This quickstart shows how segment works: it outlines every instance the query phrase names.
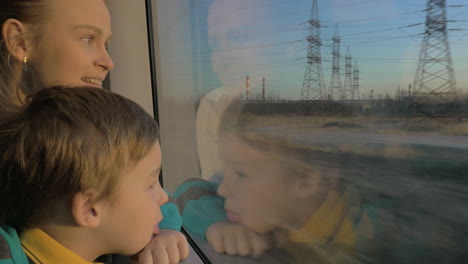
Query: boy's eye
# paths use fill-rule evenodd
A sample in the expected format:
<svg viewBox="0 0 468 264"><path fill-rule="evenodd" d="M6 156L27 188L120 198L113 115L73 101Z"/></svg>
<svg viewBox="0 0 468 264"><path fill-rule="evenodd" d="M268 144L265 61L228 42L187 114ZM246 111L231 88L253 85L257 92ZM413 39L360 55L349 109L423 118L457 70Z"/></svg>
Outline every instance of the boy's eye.
<svg viewBox="0 0 468 264"><path fill-rule="evenodd" d="M236 174L239 178L246 178L247 176L247 175L241 172L237 171Z"/></svg>
<svg viewBox="0 0 468 264"><path fill-rule="evenodd" d="M159 182L159 181L157 178L149 187L148 189L154 189Z"/></svg>

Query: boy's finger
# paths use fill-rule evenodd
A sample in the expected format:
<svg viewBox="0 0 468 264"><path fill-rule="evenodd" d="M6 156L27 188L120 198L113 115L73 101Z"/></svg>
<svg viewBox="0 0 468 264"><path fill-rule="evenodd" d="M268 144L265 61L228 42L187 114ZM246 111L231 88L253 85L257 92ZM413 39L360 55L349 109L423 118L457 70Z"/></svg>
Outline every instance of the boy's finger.
<svg viewBox="0 0 468 264"><path fill-rule="evenodd" d="M161 247L159 250L155 249L154 248L151 252L153 262L150 264L170 264L168 254L164 248L162 251Z"/></svg>
<svg viewBox="0 0 468 264"><path fill-rule="evenodd" d="M234 255L238 254L237 244L237 240L236 236L225 236L224 241L224 245L225 253L229 255Z"/></svg>
<svg viewBox="0 0 468 264"><path fill-rule="evenodd" d="M252 245L253 251L253 255L257 255L257 256L262 254L266 251L270 249L272 246L272 242L266 237L262 235L254 234L256 233L251 233Z"/></svg>
<svg viewBox="0 0 468 264"><path fill-rule="evenodd" d="M237 239L238 237L237 242L238 254L242 256L247 256L251 254L252 248L252 242L250 237L247 231L245 230L243 230L238 234Z"/></svg>
<svg viewBox="0 0 468 264"><path fill-rule="evenodd" d="M256 234L252 233L251 235L252 245L252 254L256 256L261 255L264 251L265 246L266 246L263 242Z"/></svg>
<svg viewBox="0 0 468 264"><path fill-rule="evenodd" d="M169 264L176 264L180 262L180 259L179 250L176 244L171 244L167 246L166 247L167 255L169 260Z"/></svg>
<svg viewBox="0 0 468 264"><path fill-rule="evenodd" d="M189 245L187 240L185 236L184 236L182 240L178 244L179 253L180 257L181 260L186 259L189 255Z"/></svg>
<svg viewBox="0 0 468 264"><path fill-rule="evenodd" d="M207 239L209 243L217 253L225 253L224 238L222 235L218 235L214 236L210 236L210 239L207 238Z"/></svg>
<svg viewBox="0 0 468 264"><path fill-rule="evenodd" d="M153 260L151 254L151 252L147 250L144 250L139 254L137 258L133 258L132 260L132 264L153 264ZM134 260L136 259L137 261Z"/></svg>

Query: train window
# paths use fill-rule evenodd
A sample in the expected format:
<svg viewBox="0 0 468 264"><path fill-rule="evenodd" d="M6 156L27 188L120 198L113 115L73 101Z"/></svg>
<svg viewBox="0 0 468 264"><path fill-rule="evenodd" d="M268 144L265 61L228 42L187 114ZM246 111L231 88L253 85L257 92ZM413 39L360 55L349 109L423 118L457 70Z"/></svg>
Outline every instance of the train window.
<svg viewBox="0 0 468 264"><path fill-rule="evenodd" d="M357 0L147 0L151 8L150 49L156 66L157 88L165 186L175 196L184 221L185 229L209 261L232 263L466 263L468 256L468 122L468 55L465 48L468 42L467 3L462 0L383 0L379 1Z"/></svg>

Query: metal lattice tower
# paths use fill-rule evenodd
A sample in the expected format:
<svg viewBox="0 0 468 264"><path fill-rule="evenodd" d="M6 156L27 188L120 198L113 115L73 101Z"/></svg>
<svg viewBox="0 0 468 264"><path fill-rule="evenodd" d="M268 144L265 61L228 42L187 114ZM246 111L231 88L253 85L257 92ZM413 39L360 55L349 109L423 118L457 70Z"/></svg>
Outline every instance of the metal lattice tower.
<svg viewBox="0 0 468 264"><path fill-rule="evenodd" d="M246 77L246 101L249 101L250 100L249 96L250 98L250 78L248 74Z"/></svg>
<svg viewBox="0 0 468 264"><path fill-rule="evenodd" d="M447 113L447 109L443 109L440 107L433 108L435 104L446 104L456 100L456 85L449 46L447 32L446 5L446 0L427 0L427 9L424 38L420 53L418 66L416 71L412 98L413 96L415 114L420 114L432 117L438 114ZM428 108L427 105L433 105Z"/></svg>
<svg viewBox="0 0 468 264"><path fill-rule="evenodd" d="M347 52L345 58L345 80L342 92L342 99L344 100L348 100L353 99L353 83L352 77L353 71L352 67L353 67L352 63L352 59L350 47L348 45Z"/></svg>
<svg viewBox="0 0 468 264"><path fill-rule="evenodd" d="M338 26L336 24L334 36L332 39L333 43L333 48L332 53L333 57L332 68L332 74L328 93L329 99L336 100L338 100L342 98L342 91L340 75L340 44L341 40L340 39L338 30Z"/></svg>
<svg viewBox="0 0 468 264"><path fill-rule="evenodd" d="M309 101L310 100L321 100L326 98L326 89L325 84L323 78L323 74L321 60L321 48L322 43L320 37L320 29L321 25L319 20L317 0L313 0L313 4L311 12L311 17L309 21L309 35L307 38L308 43L307 64L306 70L304 75L303 86L301 93L301 100Z"/></svg>
<svg viewBox="0 0 468 264"><path fill-rule="evenodd" d="M359 70L358 65L356 60L354 65L353 72L353 81L352 88L353 86L352 93L352 100L360 100L359 82Z"/></svg>

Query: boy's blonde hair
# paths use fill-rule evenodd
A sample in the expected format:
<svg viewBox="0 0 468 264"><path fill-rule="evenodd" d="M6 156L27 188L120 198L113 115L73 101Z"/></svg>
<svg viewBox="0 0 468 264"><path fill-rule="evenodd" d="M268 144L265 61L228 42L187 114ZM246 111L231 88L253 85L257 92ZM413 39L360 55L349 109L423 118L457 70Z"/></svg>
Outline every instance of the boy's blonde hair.
<svg viewBox="0 0 468 264"><path fill-rule="evenodd" d="M0 126L0 146L2 146L0 157L0 224L8 224L20 229L31 226L42 218L50 206L58 200L71 198L76 193L89 189L97 190L98 195L95 200L107 199L111 200L120 175L124 173L147 155L158 139L158 127L156 121L138 104L117 94L101 89L82 87L70 88L58 86L40 90L36 95L29 97L26 104L22 110L11 114Z"/></svg>
<svg viewBox="0 0 468 264"><path fill-rule="evenodd" d="M302 177L308 168L313 167L316 175L320 177L321 190L329 191L333 184L337 182L340 175L339 171L343 165L349 158L349 153L343 150L336 144L305 144L299 140L295 134L275 129L265 128L262 124L266 117L260 114L247 113L242 111L243 103L239 100L235 100L230 104L222 115L218 132L222 137L231 136L240 140L255 149L264 153L270 157L277 160L278 164L288 172L285 176L286 180L290 179L295 176Z"/></svg>

